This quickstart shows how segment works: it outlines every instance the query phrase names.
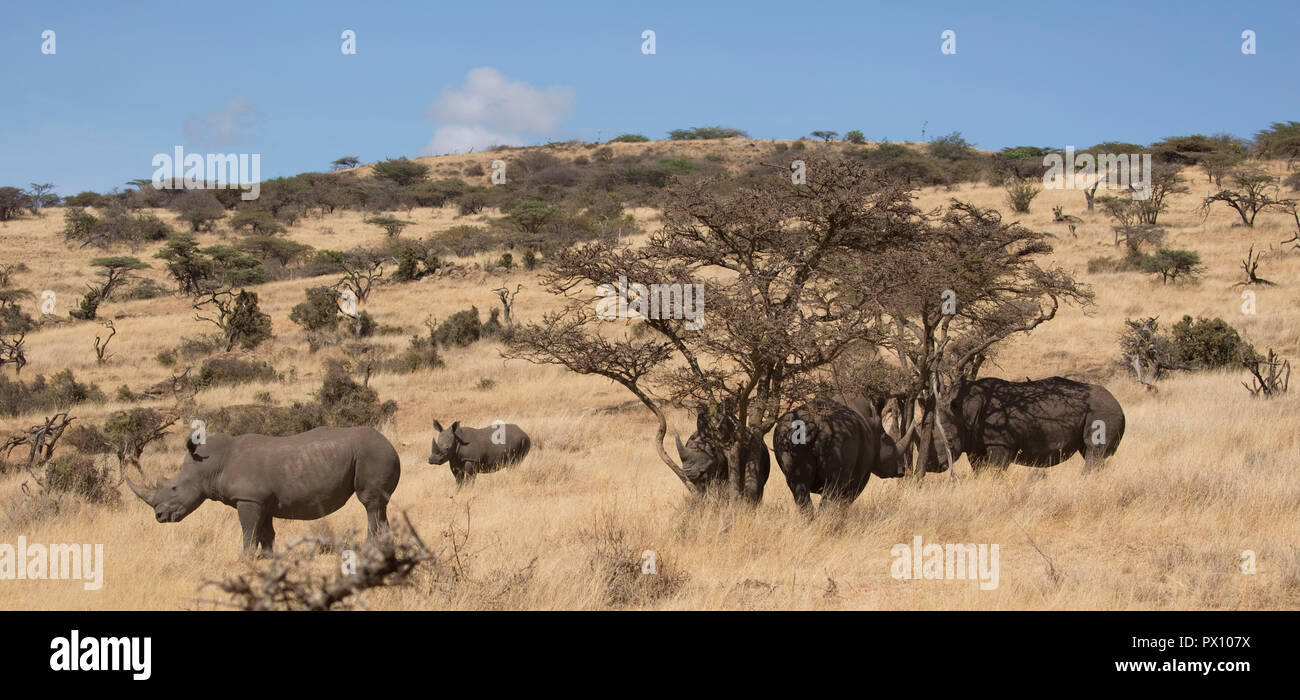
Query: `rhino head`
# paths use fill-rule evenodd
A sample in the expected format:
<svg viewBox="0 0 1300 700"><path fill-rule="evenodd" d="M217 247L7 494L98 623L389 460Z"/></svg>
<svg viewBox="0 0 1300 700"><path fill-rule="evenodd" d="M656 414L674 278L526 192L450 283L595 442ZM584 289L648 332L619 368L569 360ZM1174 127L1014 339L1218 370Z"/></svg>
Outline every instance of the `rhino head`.
<svg viewBox="0 0 1300 700"><path fill-rule="evenodd" d="M936 404L936 419L932 432L932 448L925 465L926 472L943 472L949 468L948 459L950 454L953 461L957 460L963 453L962 428L958 419L960 411L955 391L942 393Z"/></svg>
<svg viewBox="0 0 1300 700"><path fill-rule="evenodd" d="M728 463L724 449L705 413L701 412L697 416L697 429L683 445L679 434L675 434L676 445L683 472L692 483L699 486L728 473Z"/></svg>
<svg viewBox="0 0 1300 700"><path fill-rule="evenodd" d="M202 445L194 443L192 439L187 439L187 453L179 473L171 479L158 478L153 488L138 486L123 469L123 476L130 489L142 500L154 508L157 522L178 522L194 511L207 499L206 488L210 472L218 466L217 450L206 444Z"/></svg>
<svg viewBox="0 0 1300 700"><path fill-rule="evenodd" d="M436 434L432 441L430 455L427 462L432 465L439 465L447 463L459 450L460 446L469 444L461 436L459 430L459 421L453 422L452 426L445 429L436 418L432 423Z"/></svg>

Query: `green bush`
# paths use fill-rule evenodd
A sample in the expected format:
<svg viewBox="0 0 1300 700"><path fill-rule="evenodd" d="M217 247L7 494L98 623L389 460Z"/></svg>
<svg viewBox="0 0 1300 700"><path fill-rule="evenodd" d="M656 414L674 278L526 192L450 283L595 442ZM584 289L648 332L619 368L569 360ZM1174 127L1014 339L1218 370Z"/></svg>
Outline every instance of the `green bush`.
<svg viewBox="0 0 1300 700"><path fill-rule="evenodd" d="M1194 251L1188 250L1159 248L1155 253L1142 257L1139 265L1142 272L1162 275L1162 283L1175 282L1180 278L1193 279L1203 270L1199 254Z"/></svg>
<svg viewBox="0 0 1300 700"><path fill-rule="evenodd" d="M453 314L436 327L433 333L433 338L443 347L465 347L479 340L482 333L482 328L477 307L473 305L471 309L459 311Z"/></svg>
<svg viewBox="0 0 1300 700"><path fill-rule="evenodd" d="M509 222L525 232L536 233L540 231L545 227L556 222L560 217L560 211L552 206L543 202L535 200L525 200L511 208L506 217Z"/></svg>
<svg viewBox="0 0 1300 700"><path fill-rule="evenodd" d="M642 134L626 133L613 138L608 141L611 143L632 143L647 142L650 140Z"/></svg>
<svg viewBox="0 0 1300 700"><path fill-rule="evenodd" d="M146 279L140 282L130 289L124 295L124 299L129 300L144 300L156 298L168 295L171 291L152 280Z"/></svg>
<svg viewBox="0 0 1300 700"><path fill-rule="evenodd" d="M748 137L747 133L740 129L718 126L705 126L673 130L668 133L671 140L700 140L719 139L737 137Z"/></svg>
<svg viewBox="0 0 1300 700"><path fill-rule="evenodd" d="M225 339L221 333L211 333L194 337L184 337L176 347L160 351L156 357L157 361L165 367L172 367L182 360L191 360L207 356L224 349Z"/></svg>
<svg viewBox="0 0 1300 700"><path fill-rule="evenodd" d="M310 287L305 292L306 300L294 306L290 313L290 320L308 332L327 331L336 329L339 318L339 310L337 305L338 293L332 287Z"/></svg>
<svg viewBox="0 0 1300 700"><path fill-rule="evenodd" d="M376 178L389 180L400 186L408 186L425 179L429 171L429 166L402 157L397 159L390 159L377 163L373 167L373 173Z"/></svg>
<svg viewBox="0 0 1300 700"><path fill-rule="evenodd" d="M272 235L285 232L286 228L271 212L261 209L243 209L230 217L229 224L232 229L238 231L249 230L256 235Z"/></svg>
<svg viewBox="0 0 1300 700"><path fill-rule="evenodd" d="M381 402L375 389L357 383L350 375L347 367L339 361L329 361L326 366L326 371L321 388L316 394L316 406L321 424L333 426L346 426L363 425L378 426L392 418L397 408L396 402L391 400Z"/></svg>
<svg viewBox="0 0 1300 700"><path fill-rule="evenodd" d="M463 257L487 251L497 247L501 242L499 237L486 229L481 227L468 225L459 225L450 228L438 235L433 240L434 247L443 250L447 250L459 256Z"/></svg>
<svg viewBox="0 0 1300 700"><path fill-rule="evenodd" d="M1033 180L1018 180L1007 187L1007 203L1016 213L1029 213L1032 200L1041 192L1041 188Z"/></svg>
<svg viewBox="0 0 1300 700"><path fill-rule="evenodd" d="M78 382L70 369L64 369L47 379L44 375L39 375L29 383L18 380L10 380L6 375L0 375L0 415L13 416L39 411L66 410L82 403L98 403L104 401L105 395L96 384Z"/></svg>
<svg viewBox="0 0 1300 700"><path fill-rule="evenodd" d="M237 343L243 350L250 350L271 338L271 318L259 310L257 293L241 290L236 297L233 309L227 322L226 331L228 340L232 343Z"/></svg>
<svg viewBox="0 0 1300 700"><path fill-rule="evenodd" d="M1172 329L1175 358L1178 363L1193 369L1212 369L1239 365L1244 361L1259 357L1252 345L1242 339L1236 330L1221 318L1198 318L1194 320L1186 314Z"/></svg>
<svg viewBox="0 0 1300 700"><path fill-rule="evenodd" d="M81 320L96 320L97 310L101 300L99 295L96 291L92 290L84 294L77 309L68 311L70 316Z"/></svg>
<svg viewBox="0 0 1300 700"><path fill-rule="evenodd" d="M278 377L274 367L265 361L226 355L207 359L201 365L196 381L196 388L209 388L222 385L234 385L253 382L264 383L275 381Z"/></svg>
<svg viewBox="0 0 1300 700"><path fill-rule="evenodd" d="M391 371L402 373L408 373L417 371L421 369L432 369L444 366L444 362L439 353L437 341L432 332L426 336L415 335L410 338L409 345L402 354L390 363L387 368Z"/></svg>
<svg viewBox="0 0 1300 700"><path fill-rule="evenodd" d="M865 135L859 130L851 130L844 135L844 140L850 143L859 145L866 143Z"/></svg>
<svg viewBox="0 0 1300 700"><path fill-rule="evenodd" d="M480 213L489 203L489 199L486 193L479 191L470 191L458 197L458 213L462 216L474 215Z"/></svg>
<svg viewBox="0 0 1300 700"><path fill-rule="evenodd" d="M79 453L70 453L56 456L45 464L43 481L47 489L54 492L70 493L80 497L91 503L108 503L117 501L119 497L116 475L107 466L97 467L93 456Z"/></svg>

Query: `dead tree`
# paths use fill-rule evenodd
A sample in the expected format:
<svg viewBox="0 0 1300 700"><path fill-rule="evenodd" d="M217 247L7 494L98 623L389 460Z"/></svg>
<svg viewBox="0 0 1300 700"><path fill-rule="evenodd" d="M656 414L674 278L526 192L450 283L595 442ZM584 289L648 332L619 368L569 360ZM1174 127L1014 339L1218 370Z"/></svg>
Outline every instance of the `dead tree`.
<svg viewBox="0 0 1300 700"><path fill-rule="evenodd" d="M1258 277L1257 270L1262 254L1257 255L1253 253L1253 245L1252 243L1246 259L1241 264L1247 280L1233 284L1233 288L1241 286L1248 286L1256 284L1265 285L1276 285L1272 281Z"/></svg>
<svg viewBox="0 0 1300 700"><path fill-rule="evenodd" d="M418 565L436 559L403 512L401 523L389 533L363 545L340 567L330 567L327 574L321 574L313 564L315 553L323 549L341 549L336 541L315 537L300 538L282 552L272 554L267 568L218 580L206 580L202 587L214 587L229 595L230 600L217 603L240 610L329 610L351 608L350 599L355 599L361 607L366 607L363 595L365 590L388 586L406 579ZM304 551L303 545L315 545L314 549Z"/></svg>
<svg viewBox="0 0 1300 700"><path fill-rule="evenodd" d="M115 327L112 320L104 321L103 325L110 331L108 335L101 340L100 335L96 334L94 348L98 364L103 365L112 355L106 354L107 348L109 343L116 333Z"/></svg>
<svg viewBox="0 0 1300 700"><path fill-rule="evenodd" d="M1250 392L1253 397L1261 397L1270 398L1287 392L1291 367L1289 361L1281 358L1270 347L1266 358L1262 359L1256 357L1242 362L1253 376L1251 384L1242 383Z"/></svg>
<svg viewBox="0 0 1300 700"><path fill-rule="evenodd" d="M7 338L0 337L0 367L8 363L14 365L15 377L19 375L22 369L27 363L24 344L26 331L18 333L11 337Z"/></svg>
<svg viewBox="0 0 1300 700"><path fill-rule="evenodd" d="M56 445L66 428L74 419L65 412L60 412L51 417L47 417L43 424L33 426L26 431L13 434L0 446L0 452L3 452L3 461L7 461L10 454L17 447L23 445L29 446L29 453L24 467L34 482L44 490L45 486L44 480L38 475L37 470L53 458Z"/></svg>
<svg viewBox="0 0 1300 700"><path fill-rule="evenodd" d="M515 298L522 288L522 285L517 285L517 289L512 292L505 287L497 288L491 291L497 294L502 304L504 311L504 322L506 326L512 325L512 311Z"/></svg>

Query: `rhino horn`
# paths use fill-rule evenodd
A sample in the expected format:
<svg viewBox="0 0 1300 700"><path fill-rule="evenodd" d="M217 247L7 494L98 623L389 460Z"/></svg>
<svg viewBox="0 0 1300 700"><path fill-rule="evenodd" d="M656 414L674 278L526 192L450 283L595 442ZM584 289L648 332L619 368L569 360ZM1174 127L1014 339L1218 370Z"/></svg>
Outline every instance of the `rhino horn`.
<svg viewBox="0 0 1300 700"><path fill-rule="evenodd" d="M906 431L896 442L901 448L906 449L911 443L917 424L917 416L915 413Z"/></svg>
<svg viewBox="0 0 1300 700"><path fill-rule="evenodd" d="M679 458L684 459L685 448L680 438L680 434L675 431L674 435Z"/></svg>
<svg viewBox="0 0 1300 700"><path fill-rule="evenodd" d="M145 489L135 484L125 469L121 472L129 488L142 500L150 506L154 507L156 503L156 495L158 491L157 486L152 490ZM161 485L161 479L159 479L158 487Z"/></svg>

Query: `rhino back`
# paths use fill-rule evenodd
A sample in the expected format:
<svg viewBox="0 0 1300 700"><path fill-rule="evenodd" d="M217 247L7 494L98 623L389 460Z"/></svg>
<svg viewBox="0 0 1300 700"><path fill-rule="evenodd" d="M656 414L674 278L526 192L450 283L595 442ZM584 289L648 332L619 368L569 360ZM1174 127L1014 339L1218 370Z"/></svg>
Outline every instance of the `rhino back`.
<svg viewBox="0 0 1300 700"><path fill-rule="evenodd" d="M371 478L388 479L396 486L397 455L389 442L376 431L367 427L350 428L318 428L291 436L240 435L232 438L227 449L222 477L222 490L229 500L258 500L274 504L279 518L314 518L339 509L357 488L357 470L359 466L371 472Z"/></svg>
<svg viewBox="0 0 1300 700"><path fill-rule="evenodd" d="M789 482L797 481L806 485L810 493L823 493L828 489L860 492L866 483L874 456L869 449L864 418L859 412L838 401L818 399L788 413L779 420L773 443L778 463ZM805 442L801 444L794 442L795 421L802 421Z"/></svg>
<svg viewBox="0 0 1300 700"><path fill-rule="evenodd" d="M1029 382L1011 382L997 378L983 378L970 383L962 400L963 424L966 430L965 437L972 453L979 454L992 447L1005 448L1015 455L1017 463L1055 463L1082 449L1091 412L1095 386L1060 377L1053 377Z"/></svg>
<svg viewBox="0 0 1300 700"><path fill-rule="evenodd" d="M503 440L500 444L493 442L492 437L498 428L461 428L460 432L463 439L469 444L461 446L459 452L461 459L476 462L483 466L499 465L511 460L523 457L530 449L531 441L525 432L515 424L504 424Z"/></svg>

